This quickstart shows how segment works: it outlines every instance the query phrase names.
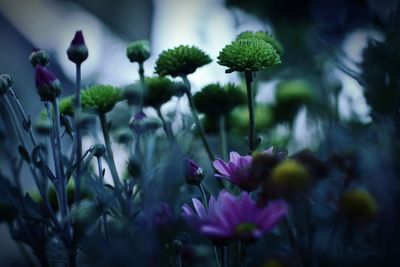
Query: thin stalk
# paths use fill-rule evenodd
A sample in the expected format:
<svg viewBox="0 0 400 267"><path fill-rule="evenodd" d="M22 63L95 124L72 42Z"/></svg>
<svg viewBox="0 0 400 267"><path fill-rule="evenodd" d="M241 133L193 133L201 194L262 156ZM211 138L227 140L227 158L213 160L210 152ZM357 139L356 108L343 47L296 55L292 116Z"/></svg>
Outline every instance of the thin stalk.
<svg viewBox="0 0 400 267"><path fill-rule="evenodd" d="M192 97L191 90L190 92L191 87L190 83L186 76L182 76L183 81L186 86L186 93L189 103L190 108L196 125L200 132L200 136L204 146L210 159L212 162L215 158L208 141L206 137L204 129L201 123L195 107L194 104Z"/></svg>
<svg viewBox="0 0 400 267"><path fill-rule="evenodd" d="M156 108L156 111L158 116L162 122L163 128L164 131L168 139L172 142L173 142L174 138L171 130L170 129L161 112L161 108L159 107L160 108Z"/></svg>
<svg viewBox="0 0 400 267"><path fill-rule="evenodd" d="M213 246L214 254L216 259L217 265L219 267L223 267L221 264L218 253L218 249L214 244Z"/></svg>
<svg viewBox="0 0 400 267"><path fill-rule="evenodd" d="M288 216L286 215L284 219L284 223L286 228L287 228L288 235L290 244L294 254L296 254L296 258L298 250L296 242L295 235L291 226L289 220Z"/></svg>
<svg viewBox="0 0 400 267"><path fill-rule="evenodd" d="M82 146L82 140L79 120L81 115L81 63L76 64L76 87L74 103L74 109L75 139L76 164L76 174L74 178L75 184L75 200L78 204L80 202L81 188L81 168Z"/></svg>
<svg viewBox="0 0 400 267"><path fill-rule="evenodd" d="M98 171L100 183L102 187L103 193L105 193L104 186L103 168L102 165L101 157L97 157ZM104 212L102 215L102 219L104 232L105 239L108 244L109 242L109 234L107 220L107 213Z"/></svg>
<svg viewBox="0 0 400 267"><path fill-rule="evenodd" d="M255 108L254 93L252 89L251 84L253 80L253 72L249 71L244 71L246 84L247 94L248 103L249 115L249 130L248 139L249 153L252 154L256 148L255 145L255 134L256 136L255 129Z"/></svg>
<svg viewBox="0 0 400 267"><path fill-rule="evenodd" d="M180 253L177 253L177 265L178 267L182 267L182 262Z"/></svg>
<svg viewBox="0 0 400 267"><path fill-rule="evenodd" d="M143 111L143 107L145 88L145 82L144 69L143 62L140 62L139 65L139 69L138 71L141 83L141 94L139 106L139 110L142 111Z"/></svg>
<svg viewBox="0 0 400 267"><path fill-rule="evenodd" d="M58 102L57 98L52 101L54 113L54 136L56 146L53 149L55 158L54 160L55 162L58 181L58 192L60 199L60 207L61 217L68 237L70 234L70 227L68 211L68 206L66 192L66 181L65 176L63 172L62 161L61 163L62 155L62 151L60 131L60 114Z"/></svg>
<svg viewBox="0 0 400 267"><path fill-rule="evenodd" d="M245 267L246 265L247 249L247 245L242 242L240 242L239 245L239 267Z"/></svg>
<svg viewBox="0 0 400 267"><path fill-rule="evenodd" d="M227 160L228 156L227 155L227 141L225 125L225 118L224 116L220 116L219 119L219 130L221 146L221 154L223 159L226 160Z"/></svg>
<svg viewBox="0 0 400 267"><path fill-rule="evenodd" d="M114 159L111 143L109 131L107 123L106 115L103 113L98 113L102 130L104 138L106 148L107 156L108 163L110 170L114 183L115 186L118 192L121 192L122 188L122 184L119 178Z"/></svg>
<svg viewBox="0 0 400 267"><path fill-rule="evenodd" d="M201 183L198 186L201 196L203 204L206 209L207 211L208 209L208 204L206 194L204 188Z"/></svg>

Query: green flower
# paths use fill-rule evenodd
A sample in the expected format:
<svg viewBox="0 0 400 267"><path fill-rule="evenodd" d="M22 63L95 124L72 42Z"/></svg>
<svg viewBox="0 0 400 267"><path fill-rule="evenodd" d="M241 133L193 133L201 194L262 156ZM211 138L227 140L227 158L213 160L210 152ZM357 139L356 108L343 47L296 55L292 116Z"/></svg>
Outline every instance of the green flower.
<svg viewBox="0 0 400 267"><path fill-rule="evenodd" d="M132 62L142 63L150 57L150 45L149 41L145 40L140 40L130 43L127 48L126 54L131 63Z"/></svg>
<svg viewBox="0 0 400 267"><path fill-rule="evenodd" d="M269 106L257 105L255 109L255 120L256 130L260 132L265 132L274 122L274 114ZM249 122L249 112L247 106L241 106L233 111L229 119L229 123L231 123L240 133L244 133L248 132Z"/></svg>
<svg viewBox="0 0 400 267"><path fill-rule="evenodd" d="M365 223L369 222L375 218L378 212L378 207L377 203L375 199L369 192L362 188L357 188L348 191L344 193L341 199L340 203L341 211L345 216L348 219L354 222Z"/></svg>
<svg viewBox="0 0 400 267"><path fill-rule="evenodd" d="M143 101L143 106L150 106L156 108L160 108L164 104L170 100L175 94L175 83L169 79L165 77L153 77L149 78L145 78L145 89Z"/></svg>
<svg viewBox="0 0 400 267"><path fill-rule="evenodd" d="M308 82L298 79L300 80L293 80L283 81L278 84L275 95L276 101L275 107L275 111L278 116L278 120L291 120L296 114L301 105L306 105L312 102L314 98L313 90Z"/></svg>
<svg viewBox="0 0 400 267"><path fill-rule="evenodd" d="M201 50L193 46L181 45L179 46L162 52L156 62L155 71L158 74L163 76L166 75L170 75L174 77L191 74L198 68L211 62L211 58Z"/></svg>
<svg viewBox="0 0 400 267"><path fill-rule="evenodd" d="M116 103L122 100L121 90L109 85L95 85L82 91L81 97L82 101L82 107L88 109L93 109L100 113L106 113L112 110Z"/></svg>
<svg viewBox="0 0 400 267"><path fill-rule="evenodd" d="M59 103L59 107L60 113L62 116L69 115L67 116L72 116L74 112L74 97L72 96L68 96L60 99Z"/></svg>
<svg viewBox="0 0 400 267"><path fill-rule="evenodd" d="M270 44L256 38L248 38L236 40L231 43L223 48L218 57L218 64L228 67L225 73L230 73L234 71L256 71L268 68L269 67L281 63L280 57L275 48Z"/></svg>
<svg viewBox="0 0 400 267"><path fill-rule="evenodd" d="M251 38L255 38L264 41L269 44L274 48L275 48L278 54L281 55L282 55L283 51L283 48L280 42L274 37L267 32L261 31L254 32L250 31L244 31L238 35L236 40L246 39Z"/></svg>
<svg viewBox="0 0 400 267"><path fill-rule="evenodd" d="M217 83L206 85L200 92L197 92L194 96L194 103L196 108L199 112L204 113L211 116L222 116L227 114L232 111L236 107L245 103L245 96L239 88L233 84L229 84L223 87Z"/></svg>

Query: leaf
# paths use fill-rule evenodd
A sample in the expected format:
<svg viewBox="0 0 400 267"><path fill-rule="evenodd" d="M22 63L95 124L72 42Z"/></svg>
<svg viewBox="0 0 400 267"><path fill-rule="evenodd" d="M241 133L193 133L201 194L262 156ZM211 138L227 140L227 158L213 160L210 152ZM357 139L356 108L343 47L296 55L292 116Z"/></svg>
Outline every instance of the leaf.
<svg viewBox="0 0 400 267"><path fill-rule="evenodd" d="M18 146L18 151L20 155L23 159L29 163L30 161L31 163L31 159L29 154L25 147L21 145Z"/></svg>

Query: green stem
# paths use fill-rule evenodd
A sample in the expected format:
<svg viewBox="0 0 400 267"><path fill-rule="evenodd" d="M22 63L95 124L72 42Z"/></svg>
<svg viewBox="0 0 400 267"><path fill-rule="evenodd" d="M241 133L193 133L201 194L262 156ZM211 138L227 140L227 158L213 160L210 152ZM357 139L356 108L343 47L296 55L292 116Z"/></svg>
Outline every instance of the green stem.
<svg viewBox="0 0 400 267"><path fill-rule="evenodd" d="M207 153L210 159L210 161L214 161L215 157L213 153L206 137L204 129L200 121L196 108L195 108L190 89L191 89L191 86L189 81L186 76L182 76L183 81L186 86L186 93L189 103L190 108L196 125L200 132L200 136Z"/></svg>
<svg viewBox="0 0 400 267"><path fill-rule="evenodd" d="M227 140L225 126L225 118L224 116L220 116L219 119L219 130L221 146L221 154L223 159L226 160L228 159L227 150Z"/></svg>
<svg viewBox="0 0 400 267"><path fill-rule="evenodd" d="M249 153L252 154L256 148L255 145L255 134L256 136L255 129L255 116L254 111L255 113L255 108L254 93L252 89L251 84L253 80L253 72L249 71L244 71L246 84L247 94L248 103L249 115L249 130L248 139Z"/></svg>
<svg viewBox="0 0 400 267"><path fill-rule="evenodd" d="M76 64L76 86L74 108L75 112L74 114L75 132L76 166L75 184L76 189L75 190L75 200L78 204L80 200L81 188L81 169L82 147L82 140L80 128L80 122L79 122L81 114L81 64Z"/></svg>
<svg viewBox="0 0 400 267"><path fill-rule="evenodd" d="M242 242L240 242L239 245L239 267L245 267L246 265L247 249L247 245Z"/></svg>
<svg viewBox="0 0 400 267"><path fill-rule="evenodd" d="M161 112L161 108L159 106L156 110L158 116L162 122L163 128L164 131L167 137L170 141L171 142L173 142L174 138L172 132L169 127L164 117Z"/></svg>
<svg viewBox="0 0 400 267"><path fill-rule="evenodd" d="M203 204L206 209L207 211L208 209L208 204L207 199L204 188L201 183L198 185L202 200Z"/></svg>
<svg viewBox="0 0 400 267"><path fill-rule="evenodd" d="M110 170L114 183L115 187L119 193L122 189L122 185L120 180L118 174L116 167L112 150L109 132L106 116L104 113L98 113L102 130L104 138L106 148L108 163Z"/></svg>
<svg viewBox="0 0 400 267"><path fill-rule="evenodd" d="M145 90L145 82L144 69L143 62L139 62L139 69L138 71L141 83L141 94L139 108L141 112L143 109L144 96Z"/></svg>

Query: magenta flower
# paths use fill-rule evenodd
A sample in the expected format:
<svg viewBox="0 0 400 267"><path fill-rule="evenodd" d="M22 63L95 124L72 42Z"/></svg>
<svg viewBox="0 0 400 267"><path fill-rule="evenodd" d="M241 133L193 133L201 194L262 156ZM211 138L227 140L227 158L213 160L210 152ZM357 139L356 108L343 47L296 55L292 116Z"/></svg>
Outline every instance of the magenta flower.
<svg viewBox="0 0 400 267"><path fill-rule="evenodd" d="M226 162L221 159L216 159L213 163L214 167L218 173L214 176L227 179L230 182L239 186L242 190L250 191L254 190L257 186L258 182L250 177L250 169L253 157L248 155L242 156L236 152L230 152L230 158L229 162Z"/></svg>
<svg viewBox="0 0 400 267"><path fill-rule="evenodd" d="M61 94L62 88L60 81L49 71L45 68L38 64L35 68L35 83L37 90L38 93L41 98L42 101L51 101Z"/></svg>
<svg viewBox="0 0 400 267"><path fill-rule="evenodd" d="M232 240L239 240L245 242L253 242L260 238L267 232L273 229L287 213L287 207L286 202L279 200L272 202L267 207L261 207L257 206L256 202L252 200L247 192L243 192L239 197L237 197L222 189L217 199L211 197L209 201L209 209L208 211L198 199L192 199L194 210L186 204L182 207L183 211L183 216L187 223L194 227L208 238L215 244L222 245Z"/></svg>

